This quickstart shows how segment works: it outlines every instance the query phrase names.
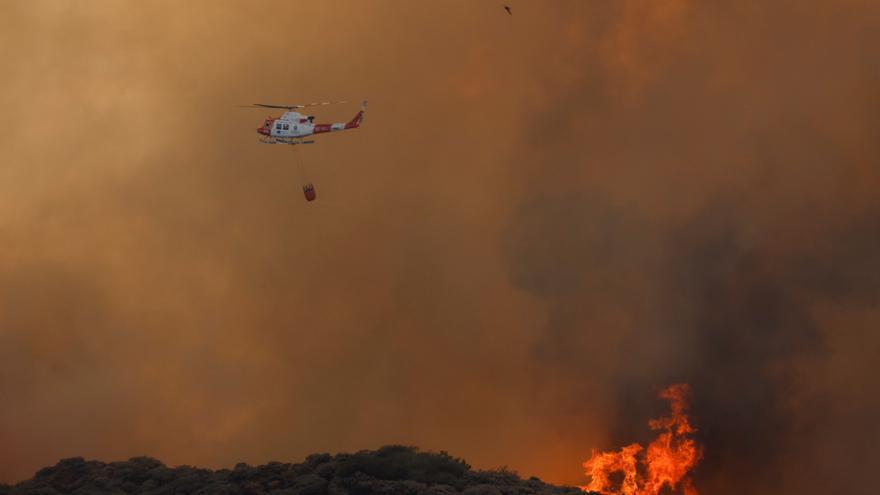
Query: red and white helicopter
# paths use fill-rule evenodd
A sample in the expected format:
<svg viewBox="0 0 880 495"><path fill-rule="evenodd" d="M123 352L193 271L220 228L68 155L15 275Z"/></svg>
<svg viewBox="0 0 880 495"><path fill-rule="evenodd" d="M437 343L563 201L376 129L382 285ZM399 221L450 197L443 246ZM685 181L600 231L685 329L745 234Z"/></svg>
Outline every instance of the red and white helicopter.
<svg viewBox="0 0 880 495"><path fill-rule="evenodd" d="M358 128L363 122L368 101L364 100L361 109L348 123L314 124L314 116L304 115L294 110L310 107L346 103L348 102L320 102L297 105L285 105L253 104L246 107L253 108L267 108L286 109L283 115L277 118L269 117L265 120L263 126L257 128L257 133L262 136L260 142L266 144L284 144L293 146L303 144L311 144L316 141L303 139L314 135ZM307 201L312 201L316 199L316 194L313 184L307 183L302 186Z"/></svg>

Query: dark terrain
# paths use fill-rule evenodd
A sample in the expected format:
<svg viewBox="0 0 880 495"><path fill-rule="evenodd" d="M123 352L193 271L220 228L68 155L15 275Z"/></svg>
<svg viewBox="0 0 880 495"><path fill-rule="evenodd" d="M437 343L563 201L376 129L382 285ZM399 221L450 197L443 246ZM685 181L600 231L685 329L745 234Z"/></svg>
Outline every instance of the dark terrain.
<svg viewBox="0 0 880 495"><path fill-rule="evenodd" d="M415 447L387 446L374 451L363 451L352 454L312 454L299 464L273 462L258 467L240 463L233 469L210 470L184 466L172 468L153 458L139 457L122 462L87 461L81 458L63 459L54 466L41 469L30 479L14 485L0 485L0 495L21 494L44 495L67 494L120 494L179 495L184 494L267 495L456 495L583 495L579 488L553 486L535 478L523 480L516 473L503 469L476 472L462 459L451 457L446 452L434 453L420 452Z"/></svg>

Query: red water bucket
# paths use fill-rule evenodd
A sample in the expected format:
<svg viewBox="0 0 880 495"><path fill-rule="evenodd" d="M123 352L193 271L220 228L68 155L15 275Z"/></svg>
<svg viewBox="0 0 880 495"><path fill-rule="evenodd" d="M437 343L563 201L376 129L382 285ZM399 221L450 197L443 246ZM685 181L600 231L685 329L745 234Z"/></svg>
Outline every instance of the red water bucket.
<svg viewBox="0 0 880 495"><path fill-rule="evenodd" d="M316 192L313 184L310 183L303 186L303 190L306 201L314 201L316 198Z"/></svg>

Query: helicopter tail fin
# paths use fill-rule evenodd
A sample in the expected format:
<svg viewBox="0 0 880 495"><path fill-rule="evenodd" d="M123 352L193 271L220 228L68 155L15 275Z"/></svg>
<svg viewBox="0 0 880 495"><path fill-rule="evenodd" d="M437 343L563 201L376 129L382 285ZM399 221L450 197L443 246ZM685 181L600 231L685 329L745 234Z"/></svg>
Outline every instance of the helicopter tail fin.
<svg viewBox="0 0 880 495"><path fill-rule="evenodd" d="M362 104L361 110L357 113L353 119L345 125L345 129L349 129L358 127L362 124L364 120L364 116L366 109L367 105L367 101L365 99Z"/></svg>

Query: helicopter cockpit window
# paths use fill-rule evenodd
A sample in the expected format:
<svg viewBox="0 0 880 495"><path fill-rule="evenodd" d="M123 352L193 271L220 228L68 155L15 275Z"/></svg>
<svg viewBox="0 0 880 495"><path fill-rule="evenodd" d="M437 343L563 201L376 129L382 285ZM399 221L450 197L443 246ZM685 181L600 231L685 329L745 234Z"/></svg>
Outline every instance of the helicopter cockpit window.
<svg viewBox="0 0 880 495"><path fill-rule="evenodd" d="M289 124L285 123L283 126L284 131L285 130L289 130L290 127Z"/></svg>

